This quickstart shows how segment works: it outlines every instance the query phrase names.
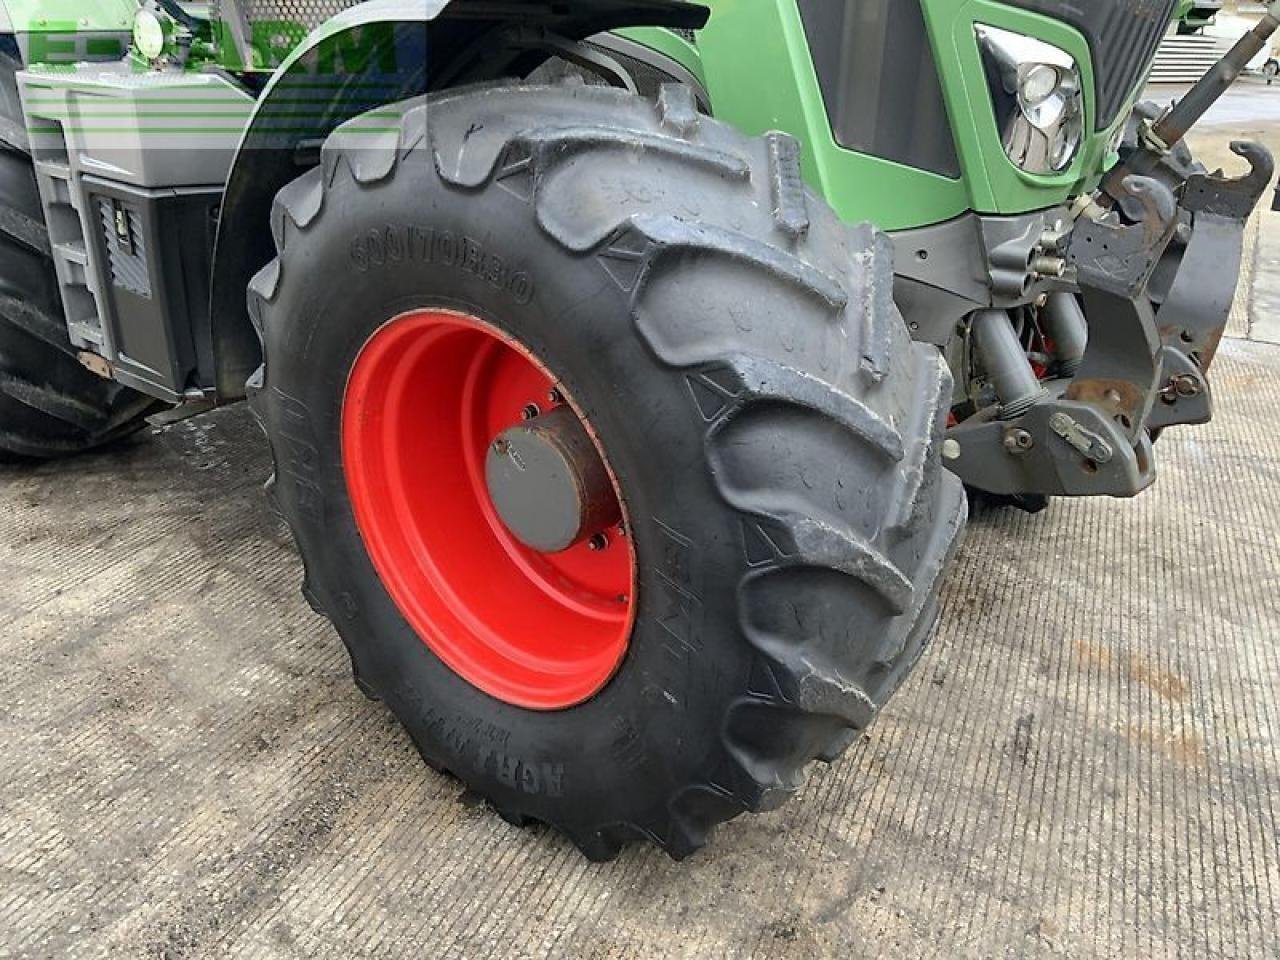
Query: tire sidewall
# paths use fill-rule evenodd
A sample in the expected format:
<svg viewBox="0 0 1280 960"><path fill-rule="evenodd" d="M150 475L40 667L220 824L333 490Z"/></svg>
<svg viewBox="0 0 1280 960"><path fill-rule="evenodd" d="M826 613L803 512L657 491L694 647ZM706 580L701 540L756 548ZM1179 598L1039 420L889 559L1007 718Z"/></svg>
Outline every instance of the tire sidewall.
<svg viewBox="0 0 1280 960"><path fill-rule="evenodd" d="M739 517L716 492L706 454L706 430L684 372L664 366L635 333L629 296L592 255L568 253L538 228L530 201L504 189L463 192L442 185L429 162L405 162L394 177L371 186L351 182L331 190L321 222L293 238L286 262L305 267L284 275L272 313L292 319L279 330L267 329L267 428L278 438L278 495L293 518L311 583L339 601L334 616L362 676L399 716L428 760L541 819L563 822L566 802L584 809L606 802L629 822L642 822L697 770L713 769L728 705L747 688L753 660L740 634L737 592L746 568ZM553 373L599 437L622 491L637 560L636 617L628 652L612 681L590 701L564 711L538 712L514 707L486 695L452 672L409 626L377 577L354 519L340 459L343 394L360 349L381 326L403 313L422 308L450 309L476 316L521 342Z"/></svg>

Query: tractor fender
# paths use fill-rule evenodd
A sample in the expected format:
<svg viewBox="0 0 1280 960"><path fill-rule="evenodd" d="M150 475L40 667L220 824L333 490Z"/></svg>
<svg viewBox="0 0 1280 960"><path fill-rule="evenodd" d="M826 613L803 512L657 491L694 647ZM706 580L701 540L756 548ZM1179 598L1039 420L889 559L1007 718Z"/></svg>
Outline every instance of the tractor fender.
<svg viewBox="0 0 1280 960"><path fill-rule="evenodd" d="M219 403L244 398L246 381L261 362L260 344L249 319L245 295L252 276L275 257L269 214L276 194L318 161L320 144L340 125L371 110L451 86L526 74L554 54L539 39L550 36L574 40L625 27L702 28L710 13L705 7L682 0L566 0L562 2L478 3L473 0L369 0L347 10L321 26L287 57L265 86L241 140L224 195L217 232L211 283L210 335L215 365L215 391Z"/></svg>

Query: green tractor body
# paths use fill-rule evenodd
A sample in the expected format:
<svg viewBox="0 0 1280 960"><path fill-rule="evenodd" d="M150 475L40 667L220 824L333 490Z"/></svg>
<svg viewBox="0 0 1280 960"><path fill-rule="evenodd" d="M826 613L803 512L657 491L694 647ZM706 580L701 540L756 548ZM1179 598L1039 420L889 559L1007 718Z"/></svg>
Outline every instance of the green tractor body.
<svg viewBox="0 0 1280 960"><path fill-rule="evenodd" d="M616 35L653 51L706 87L716 115L751 133L783 129L804 143L802 162L807 179L846 221L868 220L887 230L927 226L973 211L996 214L1019 213L1051 207L1093 189L1115 158L1115 139L1136 100L1161 31L1148 29L1135 49L1123 51L1129 61L1105 66L1122 74L1097 85L1090 34L1079 29L1091 19L1044 15L1055 5L996 1L829 4L805 0L798 3L710 3L714 15L694 40L675 32L654 28L622 28ZM1086 109L1096 125L1068 168L1046 176L1017 170L1005 157L974 30L981 24L1031 36L1064 49L1080 64ZM71 65L84 60L124 59L130 50L136 0L110 0L87 9L81 0L14 0L8 6L13 32L22 38L29 64ZM288 4L273 19L249 21L240 46L229 20L214 21L202 34L188 69L220 68L269 75L294 54L318 24L313 13L288 20ZM354 4L330 3L334 11ZM202 104L192 100L193 119Z"/></svg>
<svg viewBox="0 0 1280 960"><path fill-rule="evenodd" d="M1233 145L1251 171L1235 180L1196 164L1182 138L1280 27L1277 7L1172 110L1139 102L1160 42L1189 11L1185 0L1022 0L493 0L0 0L0 206L0 432L0 459L50 457L92 449L136 429L159 408L170 421L249 397L273 445L276 499L307 563L307 596L346 640L361 687L394 709L430 762L457 774L514 822L553 822L594 858L646 837L679 857L700 847L715 823L785 800L812 759L833 760L862 731L918 658L936 620L939 586L965 518L964 486L1035 510L1051 496L1135 496L1155 481L1155 441L1166 428L1210 420L1209 369L1238 286L1245 224L1274 178L1273 158L1258 144Z"/></svg>

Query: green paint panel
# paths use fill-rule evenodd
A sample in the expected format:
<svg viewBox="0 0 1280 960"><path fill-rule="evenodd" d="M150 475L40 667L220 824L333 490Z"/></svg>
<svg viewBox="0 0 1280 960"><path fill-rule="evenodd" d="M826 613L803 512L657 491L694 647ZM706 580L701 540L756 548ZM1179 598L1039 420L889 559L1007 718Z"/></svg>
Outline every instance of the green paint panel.
<svg viewBox="0 0 1280 960"><path fill-rule="evenodd" d="M1080 65L1086 106L1086 130L1093 131L1097 110L1092 60L1087 41L1078 31L1048 17L1019 10L991 0L971 0L957 9L955 3L925 3L926 15L943 79L943 86L974 209L982 213L1017 214L1063 203L1098 183L1107 166L1107 146L1111 131L1090 133L1071 168L1054 176L1029 175L1007 159L1000 137L975 32L978 25L984 24L1031 36L1062 49L1073 56Z"/></svg>
<svg viewBox="0 0 1280 960"><path fill-rule="evenodd" d="M135 13L138 6L136 0L0 0L9 13L15 33L75 33L131 31Z"/></svg>
<svg viewBox="0 0 1280 960"><path fill-rule="evenodd" d="M835 141L795 0L707 0L713 16L694 47L663 31L630 31L628 35L669 55L705 79L717 116L753 133L783 129L804 143L804 172L810 182L847 221L868 220L893 231L949 220L970 210L992 214L1016 214L1056 206L1094 188L1116 158L1106 148L1115 129L1090 134L1072 167L1057 176L1037 176L1020 171L1003 150L975 32L980 23L1029 35L1066 50L1080 63L1088 117L1096 116L1093 64L1086 39L1076 30L1054 19L988 0L924 0L925 17L964 174L956 180L843 148Z"/></svg>
<svg viewBox="0 0 1280 960"><path fill-rule="evenodd" d="M848 221L869 220L886 229L901 229L958 216L971 207L964 181L954 180L841 148L834 139L795 0L711 0L712 19L697 40L716 116L755 134L777 129L791 134L803 143L803 168L808 181L829 201L840 216Z"/></svg>
<svg viewBox="0 0 1280 960"><path fill-rule="evenodd" d="M656 49L684 66L708 88L716 115L752 134L782 129L802 141L805 177L847 221L868 220L893 231L949 220L970 210L992 214L1016 214L1059 205L1094 187L1115 157L1107 153L1111 130L1091 134L1071 168L1058 176L1034 176L1017 169L1004 154L975 34L976 24L985 24L1033 36L1068 51L1081 64L1090 132L1095 109L1093 67L1085 37L1064 23L993 0L922 0L929 37L941 80L963 176L956 179L844 148L834 138L796 0L705 0L712 9L711 21L694 44L672 32L646 28L621 31L623 36ZM121 33L131 27L136 0L0 0L5 3L17 30L44 36L32 45L33 60L62 60L58 45L72 42L65 34Z"/></svg>

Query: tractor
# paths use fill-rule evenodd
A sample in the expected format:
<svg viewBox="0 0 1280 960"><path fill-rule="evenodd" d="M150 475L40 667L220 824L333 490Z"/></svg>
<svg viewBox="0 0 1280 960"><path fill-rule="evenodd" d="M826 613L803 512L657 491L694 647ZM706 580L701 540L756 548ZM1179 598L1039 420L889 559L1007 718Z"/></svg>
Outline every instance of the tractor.
<svg viewBox="0 0 1280 960"><path fill-rule="evenodd" d="M304 596L346 642L358 687L397 716L430 767L452 774L511 823L549 823L595 861L647 840L679 859L701 848L719 823L787 801L813 761L833 762L859 737L926 650L972 493L1034 511L1052 497L1134 497L1154 482L1160 433L1211 419L1209 373L1240 275L1244 226L1274 176L1272 157L1258 144L1235 144L1250 171L1236 179L1197 164L1182 138L1280 26L1278 3L1201 84L1168 109L1139 101L1158 46L1175 21L1174 0L265 0L0 0L0 457L19 464L97 451L135 432L248 399L275 459L268 495L291 529L305 568Z"/></svg>

